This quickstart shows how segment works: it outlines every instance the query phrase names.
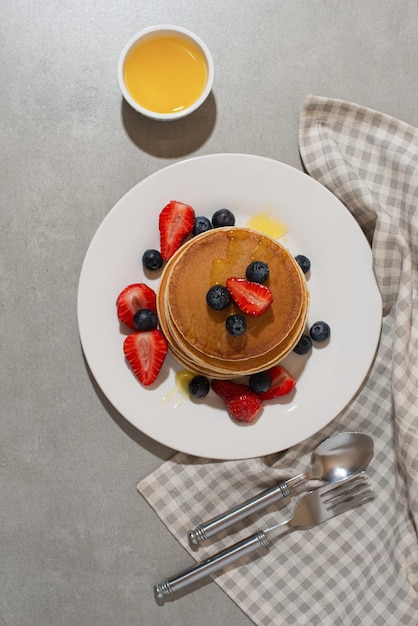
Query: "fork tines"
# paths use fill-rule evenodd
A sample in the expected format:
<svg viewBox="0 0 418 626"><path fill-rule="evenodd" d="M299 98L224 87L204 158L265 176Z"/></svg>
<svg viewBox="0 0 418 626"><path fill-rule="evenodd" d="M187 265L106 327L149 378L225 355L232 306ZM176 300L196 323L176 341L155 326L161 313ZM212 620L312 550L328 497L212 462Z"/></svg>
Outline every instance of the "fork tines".
<svg viewBox="0 0 418 626"><path fill-rule="evenodd" d="M321 498L326 506L327 510L333 511L337 514L350 510L374 499L374 494L369 485L366 475L362 473L346 480L321 493Z"/></svg>

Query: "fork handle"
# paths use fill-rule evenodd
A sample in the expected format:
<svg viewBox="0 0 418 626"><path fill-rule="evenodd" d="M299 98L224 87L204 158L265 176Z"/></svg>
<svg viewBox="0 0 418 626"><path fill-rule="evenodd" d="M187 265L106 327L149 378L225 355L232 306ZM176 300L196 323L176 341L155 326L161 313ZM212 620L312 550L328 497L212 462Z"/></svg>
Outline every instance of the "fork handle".
<svg viewBox="0 0 418 626"><path fill-rule="evenodd" d="M240 505L228 511L201 524L194 529L188 532L189 543L197 546L199 542L212 536L219 532L231 527L232 525L248 516L266 508L270 505L283 500L287 505L291 496L287 481L281 481L274 486L264 491Z"/></svg>
<svg viewBox="0 0 418 626"><path fill-rule="evenodd" d="M201 579L226 567L238 560L255 552L261 548L269 548L270 542L265 531L258 531L249 537L214 555L202 561L192 568L187 569L164 581L154 586L154 595L156 599L160 601L185 588Z"/></svg>

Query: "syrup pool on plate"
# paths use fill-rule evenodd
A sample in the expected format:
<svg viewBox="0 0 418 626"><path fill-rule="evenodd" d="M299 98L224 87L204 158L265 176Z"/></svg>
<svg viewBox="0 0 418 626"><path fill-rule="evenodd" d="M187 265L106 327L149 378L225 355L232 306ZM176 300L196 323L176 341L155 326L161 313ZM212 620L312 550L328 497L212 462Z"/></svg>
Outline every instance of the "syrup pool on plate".
<svg viewBox="0 0 418 626"><path fill-rule="evenodd" d="M207 79L207 66L202 52L198 46L189 40L177 35L156 35L138 43L129 53L124 63L124 79L127 89L134 100L144 108L157 113L172 113L181 111L192 105L201 95L205 87Z"/></svg>
<svg viewBox="0 0 418 626"><path fill-rule="evenodd" d="M176 375L174 388L172 389L164 396L163 401L167 403L171 403L173 408L177 408L183 401L190 398L188 390L188 385L190 381L195 375L187 370L180 370Z"/></svg>
<svg viewBox="0 0 418 626"><path fill-rule="evenodd" d="M256 214L250 218L246 224L246 227L251 228L275 239L278 239L284 237L288 231L287 225L272 215L272 209L270 208L265 211Z"/></svg>

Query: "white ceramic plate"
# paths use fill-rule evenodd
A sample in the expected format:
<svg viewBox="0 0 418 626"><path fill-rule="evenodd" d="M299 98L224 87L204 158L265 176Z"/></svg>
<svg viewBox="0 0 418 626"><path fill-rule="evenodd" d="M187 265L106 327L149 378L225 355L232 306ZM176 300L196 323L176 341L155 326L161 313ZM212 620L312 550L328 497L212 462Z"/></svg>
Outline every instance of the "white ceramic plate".
<svg viewBox="0 0 418 626"><path fill-rule="evenodd" d="M151 438L178 451L214 459L235 459L259 456L287 449L312 435L326 425L346 406L365 378L374 356L381 329L381 298L373 275L371 250L357 222L333 194L306 174L277 161L256 156L236 154L217 154L182 161L161 170L139 183L116 204L100 225L87 251L80 276L78 294L78 318L81 343L89 366L98 384L111 403L132 424ZM312 265L308 280L311 302L308 324L321 320L328 321L332 330L331 340L327 346L315 347L308 358L291 354L284 363L297 379L296 392L266 405L260 418L252 425L238 425L229 418L221 400L211 393L204 401L192 401L176 389L176 373L182 369L171 356L167 358L156 384L144 389L134 377L124 358L122 345L125 337L116 316L115 298L125 286L134 282L146 282L156 290L160 278L143 274L141 255L148 248L159 248L158 213L172 198L193 205L197 215L211 216L215 210L226 206L235 213L238 225L243 225L255 214L271 209L272 215L287 225L288 233L281 241L294 255L304 254L310 258Z"/></svg>

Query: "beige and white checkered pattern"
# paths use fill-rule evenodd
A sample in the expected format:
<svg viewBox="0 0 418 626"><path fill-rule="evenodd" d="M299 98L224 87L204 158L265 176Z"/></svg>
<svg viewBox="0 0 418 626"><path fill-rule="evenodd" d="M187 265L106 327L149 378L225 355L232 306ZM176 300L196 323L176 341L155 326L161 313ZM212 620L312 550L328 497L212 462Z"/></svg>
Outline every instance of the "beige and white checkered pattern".
<svg viewBox="0 0 418 626"><path fill-rule="evenodd" d="M306 625L395 626L418 624L418 328L418 130L390 117L351 103L309 96L302 112L300 124L300 153L307 172L332 191L350 210L361 225L373 248L374 265L383 300L384 314L381 339L375 361L367 379L350 405L317 435L285 452L260 459L220 462L178 454L138 484L138 489L177 539L198 561L258 529L290 515L295 503L279 512L270 512L259 521L237 527L235 537L218 537L206 543L194 555L187 543L186 532L192 527L272 485L275 480L289 477L309 466L311 450L325 437L346 430L357 430L373 436L376 453L368 472L376 492L376 499L355 513L342 515L311 531L293 532L276 542L268 554L244 563L214 577L215 581L257 625L300 626Z"/></svg>

